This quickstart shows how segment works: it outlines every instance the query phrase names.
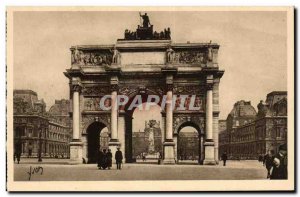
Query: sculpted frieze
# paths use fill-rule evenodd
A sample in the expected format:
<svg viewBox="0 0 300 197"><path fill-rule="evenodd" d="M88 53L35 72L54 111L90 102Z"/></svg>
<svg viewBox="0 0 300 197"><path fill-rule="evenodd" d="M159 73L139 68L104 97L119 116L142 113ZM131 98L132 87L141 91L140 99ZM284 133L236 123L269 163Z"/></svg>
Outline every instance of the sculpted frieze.
<svg viewBox="0 0 300 197"><path fill-rule="evenodd" d="M101 96L105 95L110 94L111 90L110 91L110 86L94 86L92 87L84 87L82 90L82 94L85 96Z"/></svg>
<svg viewBox="0 0 300 197"><path fill-rule="evenodd" d="M200 95L205 93L205 86L195 85L178 85L174 84L173 91L174 94L187 94L196 95Z"/></svg>
<svg viewBox="0 0 300 197"><path fill-rule="evenodd" d="M176 63L189 64L203 64L207 63L207 54L202 51L176 51L174 55L174 60L172 60Z"/></svg>
<svg viewBox="0 0 300 197"><path fill-rule="evenodd" d="M177 95L177 98L176 98L174 110L177 111L189 111L193 109L191 108L194 108L198 110L198 107L200 112L204 112L205 102L205 97L200 95L193 95L195 97L192 97L192 95L186 95L184 96L188 96L183 98L183 96L181 95Z"/></svg>
<svg viewBox="0 0 300 197"><path fill-rule="evenodd" d="M113 59L113 55L111 51L97 51L93 52L83 51L76 49L71 52L71 63L74 64L78 64L84 66L92 66L107 65L111 65Z"/></svg>
<svg viewBox="0 0 300 197"><path fill-rule="evenodd" d="M84 98L84 110L89 111L103 111L103 110L100 106L100 101L102 97L93 97L91 98ZM111 105L111 100L110 98L106 98L103 103L106 108L109 108Z"/></svg>
<svg viewBox="0 0 300 197"><path fill-rule="evenodd" d="M130 96L135 94L138 93L146 93L150 95L157 95L161 96L164 95L165 91L164 88L157 85L158 86L142 86L138 84L136 85L121 85L119 89L119 94L124 95Z"/></svg>

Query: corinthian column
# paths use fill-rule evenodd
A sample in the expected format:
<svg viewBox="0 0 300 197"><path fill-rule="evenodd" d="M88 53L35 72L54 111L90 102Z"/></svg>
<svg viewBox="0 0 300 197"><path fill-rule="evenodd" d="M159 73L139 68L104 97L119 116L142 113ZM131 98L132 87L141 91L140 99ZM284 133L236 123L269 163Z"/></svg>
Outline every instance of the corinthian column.
<svg viewBox="0 0 300 197"><path fill-rule="evenodd" d="M213 86L213 75L208 75L207 78L207 82L206 89L207 87L206 96L206 137L204 145L205 147L205 155L204 164L207 165L215 165L216 163L214 157L214 150L213 131Z"/></svg>
<svg viewBox="0 0 300 197"><path fill-rule="evenodd" d="M111 141L118 141L118 135L117 131L118 127L118 117L117 100L117 89L116 87L112 87L111 100Z"/></svg>
<svg viewBox="0 0 300 197"><path fill-rule="evenodd" d="M79 97L80 86L75 86L73 90L73 121L73 140L79 140L79 126L80 116L79 118L80 113L79 104L80 106Z"/></svg>
<svg viewBox="0 0 300 197"><path fill-rule="evenodd" d="M164 156L163 163L166 164L175 164L175 157L174 152L175 144L173 138L173 108L172 104L173 90L173 75L169 74L167 76L166 83L167 81L166 89L167 87L166 98L166 121L165 138L164 145L163 143L164 149Z"/></svg>
<svg viewBox="0 0 300 197"><path fill-rule="evenodd" d="M73 106L72 104L73 114L72 119L73 124L72 127L73 131L72 136L72 140L70 143L70 164L78 164L82 163L82 144L80 136L80 107L79 109L80 103L80 98L81 84L79 79L72 79L72 87L73 93L72 100Z"/></svg>
<svg viewBox="0 0 300 197"><path fill-rule="evenodd" d="M167 90L166 101L166 141L173 141L173 116L172 101L173 93L170 87L168 91Z"/></svg>
<svg viewBox="0 0 300 197"><path fill-rule="evenodd" d="M117 152L117 147L119 147L121 145L118 138L118 112L117 101L118 83L118 77L116 76L111 76L111 117L111 122L110 126L111 132L111 138L109 142L109 150L110 148L113 155L114 157L116 150ZM113 163L115 163L115 161L113 158Z"/></svg>

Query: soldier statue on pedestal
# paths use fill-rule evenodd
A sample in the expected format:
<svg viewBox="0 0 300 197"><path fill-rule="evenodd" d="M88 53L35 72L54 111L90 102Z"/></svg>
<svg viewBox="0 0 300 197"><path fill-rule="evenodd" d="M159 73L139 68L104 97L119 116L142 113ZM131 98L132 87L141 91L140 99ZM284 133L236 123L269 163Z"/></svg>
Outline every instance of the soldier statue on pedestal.
<svg viewBox="0 0 300 197"><path fill-rule="evenodd" d="M112 53L113 51L112 64L119 64L120 58L120 53L116 48L115 46L113 50Z"/></svg>
<svg viewBox="0 0 300 197"><path fill-rule="evenodd" d="M167 56L167 63L173 63L174 59L174 54L175 52L174 51L171 47L170 45L166 52Z"/></svg>
<svg viewBox="0 0 300 197"><path fill-rule="evenodd" d="M146 12L144 15L143 14L142 16L140 12L140 17L143 19L143 27L145 28L147 28L151 25L150 22L149 18Z"/></svg>

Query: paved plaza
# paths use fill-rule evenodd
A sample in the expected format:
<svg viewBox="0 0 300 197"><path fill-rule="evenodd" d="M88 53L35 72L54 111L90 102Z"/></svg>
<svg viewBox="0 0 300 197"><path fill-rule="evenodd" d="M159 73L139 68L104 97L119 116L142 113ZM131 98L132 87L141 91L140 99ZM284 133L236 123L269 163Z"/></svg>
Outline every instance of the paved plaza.
<svg viewBox="0 0 300 197"><path fill-rule="evenodd" d="M124 180L245 180L266 179L266 170L264 166L257 161L229 161L225 167L220 164L215 166L197 165L186 163L175 165L159 165L150 163L128 164L124 164L122 170L116 170L116 165L110 170L98 170L96 164L67 165L68 160L64 159L54 160L56 159L45 159L40 163L35 159L23 159L20 164L14 164L14 177L15 181L28 181L30 168L33 170L33 168L42 167L43 169L43 174L40 173L41 169L38 172L31 175L31 181L79 181Z"/></svg>

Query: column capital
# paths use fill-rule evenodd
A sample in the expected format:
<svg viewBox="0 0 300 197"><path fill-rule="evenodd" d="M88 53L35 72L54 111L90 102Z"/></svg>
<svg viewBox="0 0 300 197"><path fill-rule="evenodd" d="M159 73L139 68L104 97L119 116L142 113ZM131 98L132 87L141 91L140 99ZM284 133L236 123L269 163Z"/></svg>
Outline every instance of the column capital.
<svg viewBox="0 0 300 197"><path fill-rule="evenodd" d="M73 92L79 92L80 93L82 89L82 86L78 84L73 85L72 83L72 88Z"/></svg>
<svg viewBox="0 0 300 197"><path fill-rule="evenodd" d="M111 84L110 87L111 91L118 91L119 89L119 85L117 84Z"/></svg>
<svg viewBox="0 0 300 197"><path fill-rule="evenodd" d="M114 75L110 77L110 85L111 91L118 91L119 88L118 83L119 85L119 80L117 75Z"/></svg>
<svg viewBox="0 0 300 197"><path fill-rule="evenodd" d="M213 75L207 75L206 82L206 89L208 90L212 90L213 88L214 83L214 79Z"/></svg>
<svg viewBox="0 0 300 197"><path fill-rule="evenodd" d="M213 85L215 84L211 83L208 83L207 82L206 87L207 92L208 90L212 90L213 89Z"/></svg>
<svg viewBox="0 0 300 197"><path fill-rule="evenodd" d="M81 92L81 91L83 87L80 79L78 78L73 78L70 85L73 92Z"/></svg>
<svg viewBox="0 0 300 197"><path fill-rule="evenodd" d="M173 91L173 89L174 85L172 84L166 84L166 90L169 91Z"/></svg>

